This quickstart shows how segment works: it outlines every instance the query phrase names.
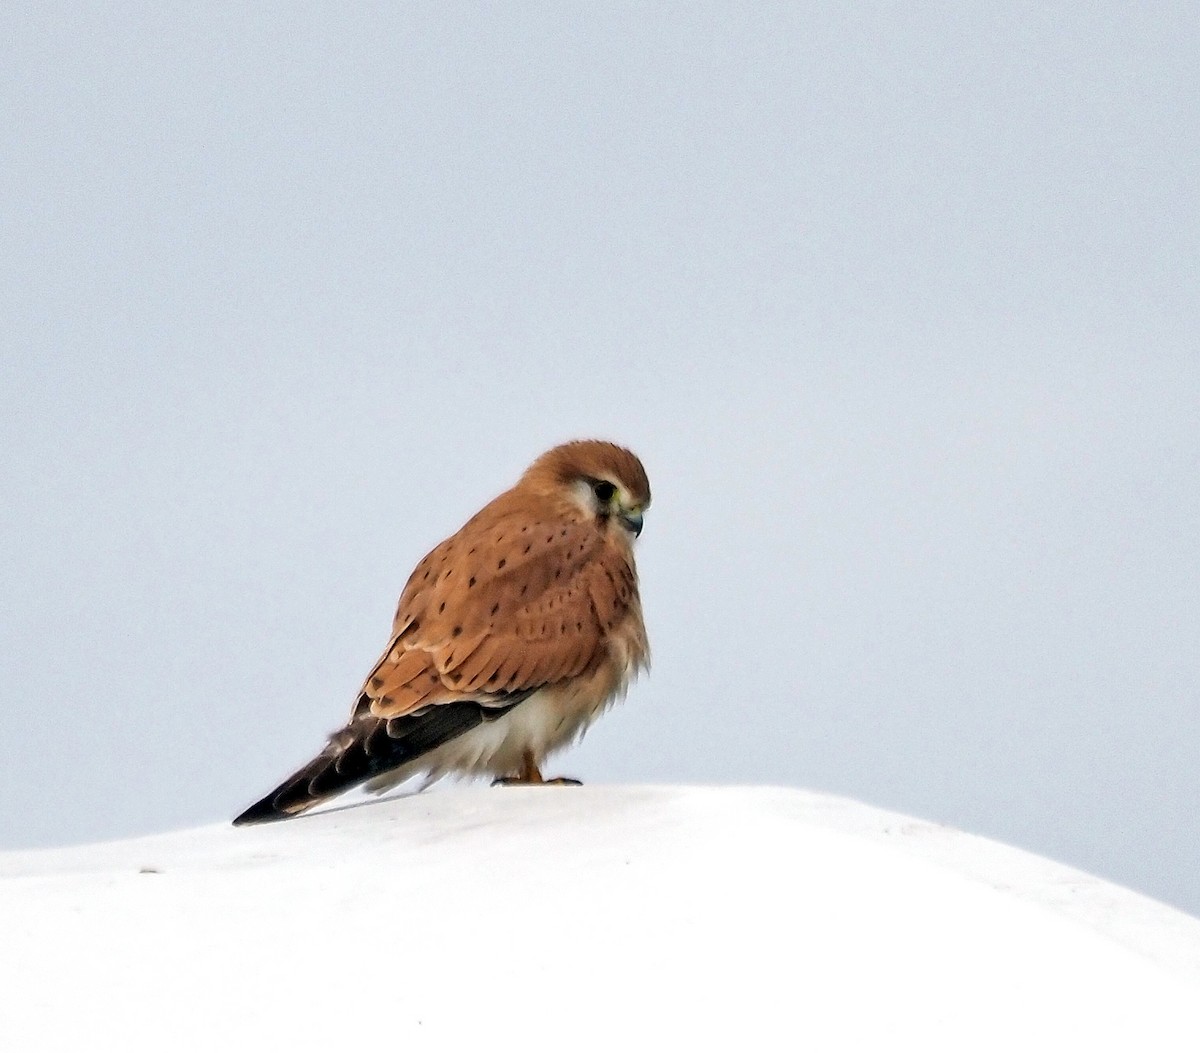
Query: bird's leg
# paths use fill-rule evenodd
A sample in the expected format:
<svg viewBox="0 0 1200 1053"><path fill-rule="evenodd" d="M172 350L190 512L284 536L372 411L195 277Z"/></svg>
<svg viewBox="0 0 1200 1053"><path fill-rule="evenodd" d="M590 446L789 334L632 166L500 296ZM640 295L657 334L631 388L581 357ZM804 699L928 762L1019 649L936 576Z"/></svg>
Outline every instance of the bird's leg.
<svg viewBox="0 0 1200 1053"><path fill-rule="evenodd" d="M501 777L494 780L492 785L542 785L544 780L532 751L526 750L523 755L521 766L515 775Z"/></svg>
<svg viewBox="0 0 1200 1053"><path fill-rule="evenodd" d="M544 780L539 767L531 750L525 750L523 757L523 761L518 778L520 782L528 784L542 784Z"/></svg>
<svg viewBox="0 0 1200 1053"><path fill-rule="evenodd" d="M542 774L532 751L524 751L521 767L516 775L503 777L493 780L492 786L503 785L581 785L579 780L561 777L550 779L545 779Z"/></svg>

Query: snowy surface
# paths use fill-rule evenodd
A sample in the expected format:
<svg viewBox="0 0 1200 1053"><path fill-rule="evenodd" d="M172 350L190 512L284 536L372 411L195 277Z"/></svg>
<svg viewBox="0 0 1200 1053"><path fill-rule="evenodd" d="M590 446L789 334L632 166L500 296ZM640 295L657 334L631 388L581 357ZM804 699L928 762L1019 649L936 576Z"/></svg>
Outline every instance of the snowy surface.
<svg viewBox="0 0 1200 1053"><path fill-rule="evenodd" d="M120 1048L129 1050L375 1048L434 1050L748 1048L982 1050L1200 1049L1200 921L1125 890L992 842L830 797L772 788L587 787L454 790L367 805L257 828L214 826L125 842L0 855L0 1048L9 1050Z"/></svg>

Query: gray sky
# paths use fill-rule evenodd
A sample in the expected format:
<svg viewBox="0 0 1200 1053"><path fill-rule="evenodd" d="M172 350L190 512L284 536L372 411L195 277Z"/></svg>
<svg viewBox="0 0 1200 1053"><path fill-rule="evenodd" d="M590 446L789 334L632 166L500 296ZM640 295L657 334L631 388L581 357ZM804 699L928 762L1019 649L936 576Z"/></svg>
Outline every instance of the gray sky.
<svg viewBox="0 0 1200 1053"><path fill-rule="evenodd" d="M555 441L592 434L624 441L644 457L656 493L639 556L655 669L559 768L595 781L779 782L841 793L1002 839L1115 879L1200 913L1200 493L1200 17L1194 4L517 5L4 5L0 12L2 374L0 378L0 846L106 838L231 817L322 745L385 641L395 597L416 560Z"/></svg>

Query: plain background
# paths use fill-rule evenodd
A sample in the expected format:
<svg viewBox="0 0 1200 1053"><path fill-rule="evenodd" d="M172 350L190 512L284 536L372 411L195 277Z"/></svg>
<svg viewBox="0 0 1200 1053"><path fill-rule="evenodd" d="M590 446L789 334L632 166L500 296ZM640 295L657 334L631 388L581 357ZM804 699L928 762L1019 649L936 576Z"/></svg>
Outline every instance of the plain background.
<svg viewBox="0 0 1200 1053"><path fill-rule="evenodd" d="M0 381L0 846L101 839L231 817L321 746L385 641L394 601L416 560L555 441L592 434L624 441L645 459L656 493L638 555L655 668L558 768L594 781L773 782L845 794L1018 844L1200 912L1200 349L1200 11L1195 4L5 4L0 10L2 376Z"/></svg>

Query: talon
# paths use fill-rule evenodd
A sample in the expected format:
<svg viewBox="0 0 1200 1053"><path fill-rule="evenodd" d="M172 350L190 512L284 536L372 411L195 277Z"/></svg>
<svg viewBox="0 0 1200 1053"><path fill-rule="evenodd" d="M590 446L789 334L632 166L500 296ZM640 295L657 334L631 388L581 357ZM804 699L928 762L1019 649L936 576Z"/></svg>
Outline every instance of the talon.
<svg viewBox="0 0 1200 1053"><path fill-rule="evenodd" d="M496 778L492 781L491 786L532 785L561 785L578 786L582 785L580 780L567 777L560 777L544 780L534 755L531 751L526 751L523 757L521 767L517 775L509 775Z"/></svg>

